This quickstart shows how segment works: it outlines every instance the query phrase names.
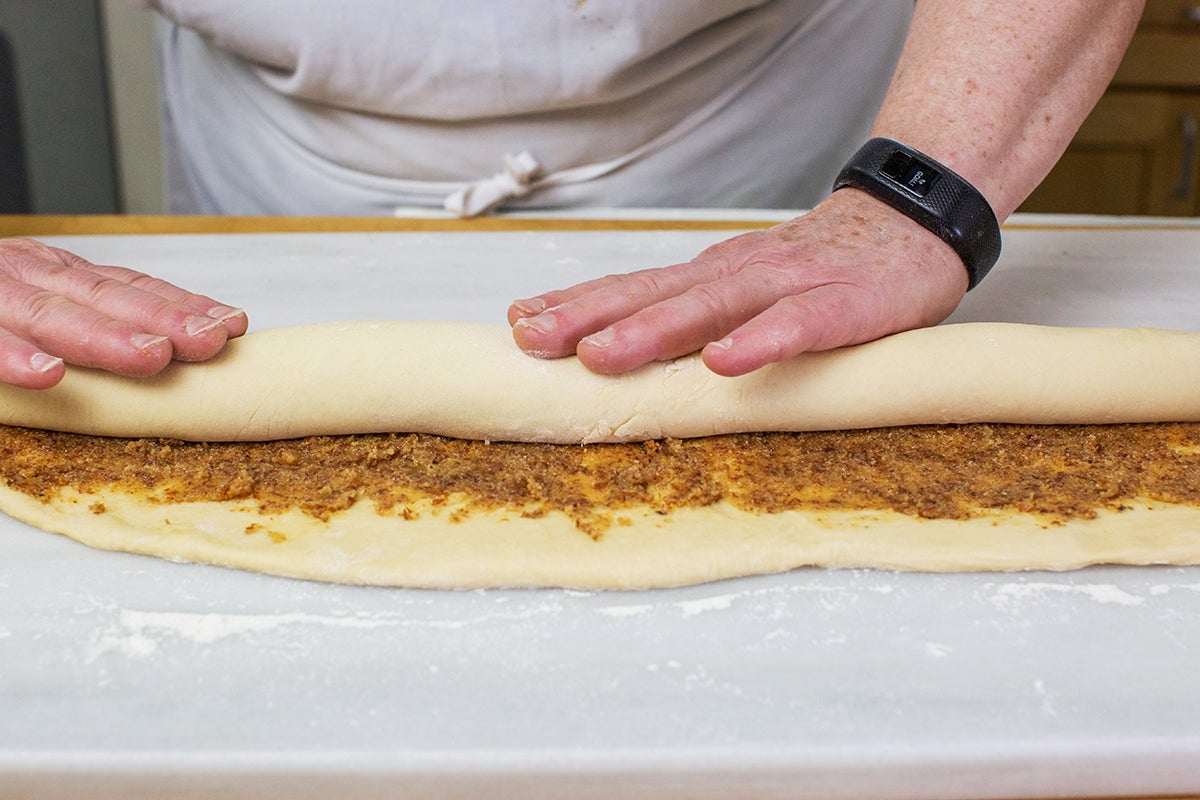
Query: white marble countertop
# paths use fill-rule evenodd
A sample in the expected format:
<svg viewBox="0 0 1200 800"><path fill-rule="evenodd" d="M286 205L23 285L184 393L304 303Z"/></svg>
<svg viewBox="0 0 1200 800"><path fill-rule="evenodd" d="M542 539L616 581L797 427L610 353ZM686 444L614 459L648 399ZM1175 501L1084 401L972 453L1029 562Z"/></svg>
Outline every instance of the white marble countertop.
<svg viewBox="0 0 1200 800"><path fill-rule="evenodd" d="M0 522L0 797L624 797L1032 797L1200 794L1200 568L1095 568L1072 573L934 575L810 570L655 592L492 591L438 592L331 586L94 550L3 518ZM254 328L349 318L445 318L500 322L509 299L597 274L681 261L728 232L666 230L72 237L51 240L92 259L145 269L250 309ZM1200 330L1200 228L1172 222L1018 218L1008 227L1003 261L953 318L1075 325L1144 325Z"/></svg>

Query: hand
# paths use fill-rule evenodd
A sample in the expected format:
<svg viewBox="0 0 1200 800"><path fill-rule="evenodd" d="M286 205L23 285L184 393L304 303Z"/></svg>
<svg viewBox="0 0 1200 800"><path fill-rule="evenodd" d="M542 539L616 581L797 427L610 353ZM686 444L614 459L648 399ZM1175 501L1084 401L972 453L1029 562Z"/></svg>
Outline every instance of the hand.
<svg viewBox="0 0 1200 800"><path fill-rule="evenodd" d="M804 216L763 231L745 234L710 247L689 263L605 277L512 303L507 315L516 341L527 352L547 359L575 353L588 368L601 373L622 373L652 361L669 359L700 350L705 364L720 375L737 376L806 351L830 349L941 321L958 305L969 283L962 261L947 244L897 211L854 189L842 189Z"/></svg>
<svg viewBox="0 0 1200 800"><path fill-rule="evenodd" d="M60 382L67 362L133 376L147 376L162 370L171 360L198 361L213 357L229 339L244 334L248 325L244 312L129 269L93 264L69 252L27 239L1 239L0 244L0 382L31 388L47 388Z"/></svg>

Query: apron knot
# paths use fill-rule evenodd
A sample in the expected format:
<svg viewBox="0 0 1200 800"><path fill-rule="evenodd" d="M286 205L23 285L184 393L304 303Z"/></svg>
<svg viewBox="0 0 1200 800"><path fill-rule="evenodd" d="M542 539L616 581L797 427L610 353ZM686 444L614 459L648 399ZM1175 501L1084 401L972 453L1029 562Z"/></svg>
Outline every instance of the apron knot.
<svg viewBox="0 0 1200 800"><path fill-rule="evenodd" d="M446 210L460 217L471 217L486 213L506 200L524 196L534 188L533 183L541 171L541 165L531 153L524 151L515 155L505 155L505 170L488 178L470 182L444 199L443 205Z"/></svg>

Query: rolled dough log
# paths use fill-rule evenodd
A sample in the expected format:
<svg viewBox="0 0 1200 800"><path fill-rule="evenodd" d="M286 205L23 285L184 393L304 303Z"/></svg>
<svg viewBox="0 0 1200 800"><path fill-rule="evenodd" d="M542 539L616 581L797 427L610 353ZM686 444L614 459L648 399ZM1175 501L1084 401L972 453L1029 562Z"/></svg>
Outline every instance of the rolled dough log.
<svg viewBox="0 0 1200 800"><path fill-rule="evenodd" d="M0 423L112 436L159 436L212 441L247 441L342 433L419 432L474 439L577 443L703 436L730 432L837 429L951 422L1081 423L1200 420L1200 334L1144 329L1075 329L988 323L950 325L897 334L872 343L799 357L735 379L713 375L696 356L651 365L621 377L591 373L574 358L549 361L527 356L516 347L506 326L400 321L331 323L261 331L232 342L218 358L201 364L177 364L147 380L73 368L59 386L46 392L0 386Z"/></svg>

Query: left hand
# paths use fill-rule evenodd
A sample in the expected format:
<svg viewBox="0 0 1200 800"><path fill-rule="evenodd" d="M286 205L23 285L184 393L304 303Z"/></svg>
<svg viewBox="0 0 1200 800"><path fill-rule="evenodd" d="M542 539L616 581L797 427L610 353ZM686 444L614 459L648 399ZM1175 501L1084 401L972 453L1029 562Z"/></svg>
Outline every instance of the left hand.
<svg viewBox="0 0 1200 800"><path fill-rule="evenodd" d="M710 247L688 263L597 279L513 303L507 315L517 342L527 352L547 359L576 353L584 366L601 373L622 373L652 361L665 360L700 350L705 364L719 375L736 376L807 351L824 350L871 340L899 331L938 323L958 305L969 283L962 261L947 244L911 220L858 190L842 189L801 217L759 232L741 235Z"/></svg>
<svg viewBox="0 0 1200 800"><path fill-rule="evenodd" d="M245 334L248 324L245 312L124 267L94 264L72 253L27 238L0 238L0 382L32 389L51 388L63 378L68 363L140 377L157 373L173 360L200 361L213 357L229 339Z"/></svg>

